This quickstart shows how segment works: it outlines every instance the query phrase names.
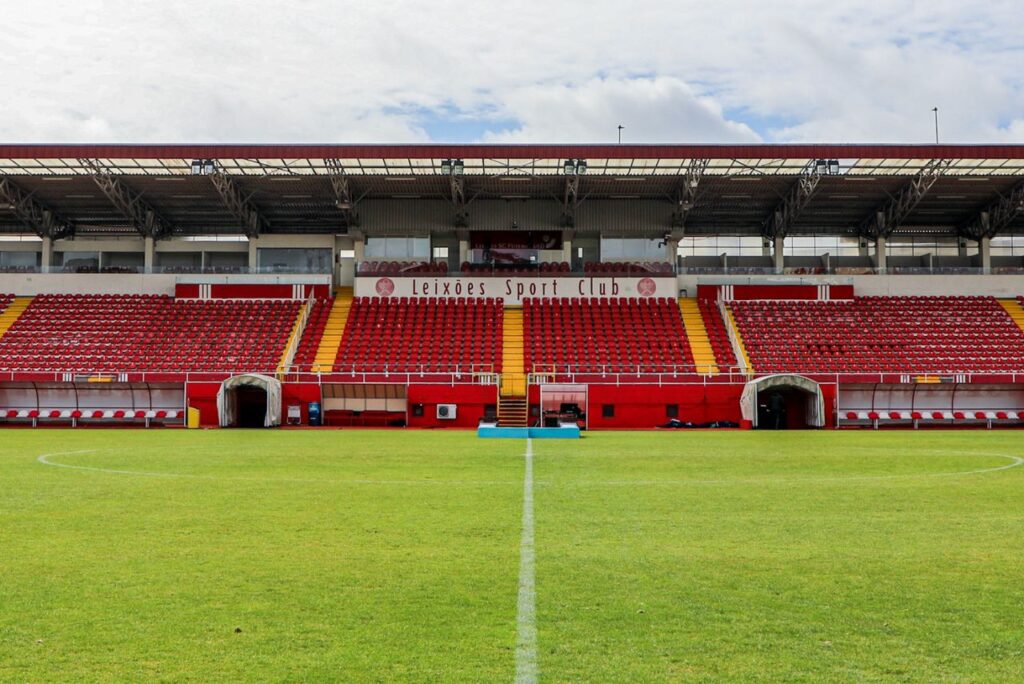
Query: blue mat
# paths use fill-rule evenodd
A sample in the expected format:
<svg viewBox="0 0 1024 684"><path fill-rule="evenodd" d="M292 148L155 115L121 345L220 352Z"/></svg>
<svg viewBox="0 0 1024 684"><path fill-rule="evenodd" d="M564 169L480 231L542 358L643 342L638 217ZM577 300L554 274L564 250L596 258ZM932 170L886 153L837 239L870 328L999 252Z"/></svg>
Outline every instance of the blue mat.
<svg viewBox="0 0 1024 684"><path fill-rule="evenodd" d="M580 439L580 429L576 426L568 426L568 427L548 428L497 427L478 427L478 438L512 438L523 439L527 438L544 439Z"/></svg>

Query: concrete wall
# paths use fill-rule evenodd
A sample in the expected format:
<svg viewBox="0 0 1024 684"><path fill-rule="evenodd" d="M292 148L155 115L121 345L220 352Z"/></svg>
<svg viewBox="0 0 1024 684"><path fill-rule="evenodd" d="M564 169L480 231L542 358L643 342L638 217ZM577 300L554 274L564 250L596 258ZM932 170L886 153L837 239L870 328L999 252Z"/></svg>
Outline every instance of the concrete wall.
<svg viewBox="0 0 1024 684"><path fill-rule="evenodd" d="M164 274L79 274L50 273L46 274L0 274L0 292L22 296L33 296L41 294L150 294L173 295L176 282L226 283L251 284L303 283L322 284L330 282L330 275L279 276L271 275L186 275Z"/></svg>
<svg viewBox="0 0 1024 684"><path fill-rule="evenodd" d="M813 285L836 284L853 284L857 296L894 296L985 295L1003 298L1024 295L1024 276L1018 275L871 275L837 276L755 276L684 275L677 277L679 290L686 290L688 296L696 296L697 284L806 284Z"/></svg>

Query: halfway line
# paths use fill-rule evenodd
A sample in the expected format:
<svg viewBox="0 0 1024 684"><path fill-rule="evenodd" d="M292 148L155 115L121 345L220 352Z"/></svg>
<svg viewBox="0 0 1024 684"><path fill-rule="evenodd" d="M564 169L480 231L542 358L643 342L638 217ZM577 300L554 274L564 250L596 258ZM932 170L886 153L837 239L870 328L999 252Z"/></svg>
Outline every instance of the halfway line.
<svg viewBox="0 0 1024 684"><path fill-rule="evenodd" d="M525 466L523 496L522 529L520 548L520 565L517 608L517 630L515 683L520 684L535 684L538 680L536 613L534 528L532 439L527 438L525 457Z"/></svg>

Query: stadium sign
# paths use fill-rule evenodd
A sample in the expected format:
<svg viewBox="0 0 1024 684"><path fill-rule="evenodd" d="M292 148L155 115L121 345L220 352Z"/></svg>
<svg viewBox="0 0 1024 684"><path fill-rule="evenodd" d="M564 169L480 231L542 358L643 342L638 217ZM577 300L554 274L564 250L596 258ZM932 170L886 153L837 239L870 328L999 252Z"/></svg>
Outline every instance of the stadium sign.
<svg viewBox="0 0 1024 684"><path fill-rule="evenodd" d="M422 277L384 276L362 276L355 279L355 296L371 297L442 298L458 297L475 298L497 298L508 304L521 304L523 299L539 297L564 298L623 298L678 297L676 278L672 277L476 277L469 276L453 277L434 277L426 275Z"/></svg>

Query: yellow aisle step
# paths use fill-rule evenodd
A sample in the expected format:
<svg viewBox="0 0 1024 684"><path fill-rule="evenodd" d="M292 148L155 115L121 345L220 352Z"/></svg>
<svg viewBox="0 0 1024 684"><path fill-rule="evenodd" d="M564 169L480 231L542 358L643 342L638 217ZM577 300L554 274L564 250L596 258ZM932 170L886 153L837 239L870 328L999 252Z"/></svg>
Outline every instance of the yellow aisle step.
<svg viewBox="0 0 1024 684"><path fill-rule="evenodd" d="M704 374L718 374L719 370L711 342L709 337L696 298L680 298L678 301L685 331L698 372Z"/></svg>
<svg viewBox="0 0 1024 684"><path fill-rule="evenodd" d="M313 363L313 371L326 373L332 371L343 337L353 298L353 289L349 287L338 288L335 294L335 298L328 316L325 326Z"/></svg>
<svg viewBox="0 0 1024 684"><path fill-rule="evenodd" d="M8 331L33 301L33 297L15 297L13 301L8 306L0 315L0 338Z"/></svg>

